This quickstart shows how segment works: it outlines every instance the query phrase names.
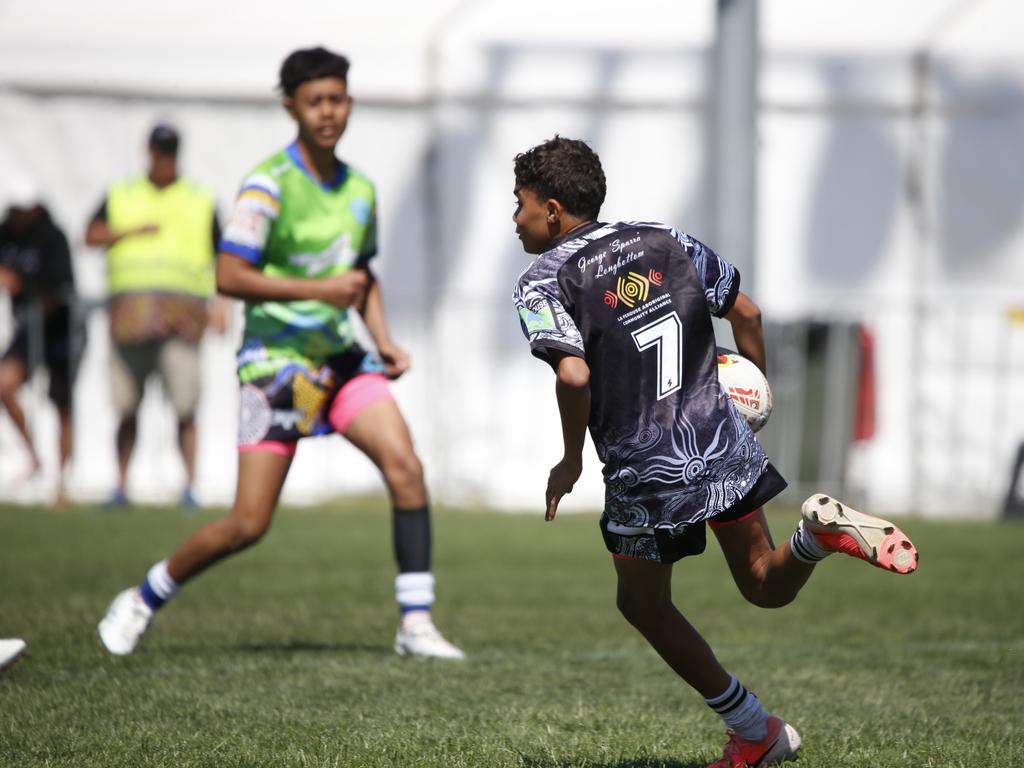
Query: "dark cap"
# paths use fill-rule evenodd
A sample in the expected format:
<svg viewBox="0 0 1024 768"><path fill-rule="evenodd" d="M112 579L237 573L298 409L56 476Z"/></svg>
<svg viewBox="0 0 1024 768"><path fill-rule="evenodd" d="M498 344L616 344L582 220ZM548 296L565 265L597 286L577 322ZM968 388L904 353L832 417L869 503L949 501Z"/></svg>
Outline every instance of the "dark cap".
<svg viewBox="0 0 1024 768"><path fill-rule="evenodd" d="M180 138L178 131L173 127L164 123L156 125L151 131L149 139L149 146L164 154L172 155L177 154Z"/></svg>

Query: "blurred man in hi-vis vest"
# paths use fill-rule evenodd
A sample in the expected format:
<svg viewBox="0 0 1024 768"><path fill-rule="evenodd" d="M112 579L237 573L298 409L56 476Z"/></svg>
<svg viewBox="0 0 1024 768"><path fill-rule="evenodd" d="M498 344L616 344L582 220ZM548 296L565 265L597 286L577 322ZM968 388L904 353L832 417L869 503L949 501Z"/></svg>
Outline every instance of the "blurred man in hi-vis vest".
<svg viewBox="0 0 1024 768"><path fill-rule="evenodd" d="M114 401L119 420L117 433L118 485L107 505L126 505L125 480L136 438L138 408L148 377L158 375L178 420L178 440L187 478L181 501L184 507L196 506L192 490L194 478L196 442L194 417L200 393L199 342L208 324L220 333L227 327L228 302L215 299L214 256L220 234L212 193L179 175L178 158L180 136L174 127L158 123L149 136L149 169L147 175L114 183L87 228L86 244L107 248L110 329L112 345L111 375Z"/></svg>

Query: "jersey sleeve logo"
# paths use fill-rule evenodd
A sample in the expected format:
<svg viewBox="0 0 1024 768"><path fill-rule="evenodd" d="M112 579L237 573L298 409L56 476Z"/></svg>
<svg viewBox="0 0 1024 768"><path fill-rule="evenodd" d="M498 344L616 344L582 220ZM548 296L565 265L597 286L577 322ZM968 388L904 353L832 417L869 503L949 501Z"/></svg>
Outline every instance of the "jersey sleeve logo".
<svg viewBox="0 0 1024 768"><path fill-rule="evenodd" d="M557 322L550 306L546 303L537 303L535 310L524 306L519 308L519 313L525 329L528 334L550 331L555 331L559 330Z"/></svg>

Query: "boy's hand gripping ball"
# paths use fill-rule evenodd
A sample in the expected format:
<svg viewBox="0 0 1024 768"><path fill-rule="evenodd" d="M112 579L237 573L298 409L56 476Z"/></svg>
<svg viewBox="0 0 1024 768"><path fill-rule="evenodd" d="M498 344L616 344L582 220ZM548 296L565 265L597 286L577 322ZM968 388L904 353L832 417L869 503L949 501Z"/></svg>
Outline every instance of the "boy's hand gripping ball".
<svg viewBox="0 0 1024 768"><path fill-rule="evenodd" d="M771 414L773 405L771 390L763 373L750 361L737 353L720 348L718 356L718 376L723 389L733 402L735 408L755 432L761 429L767 422Z"/></svg>

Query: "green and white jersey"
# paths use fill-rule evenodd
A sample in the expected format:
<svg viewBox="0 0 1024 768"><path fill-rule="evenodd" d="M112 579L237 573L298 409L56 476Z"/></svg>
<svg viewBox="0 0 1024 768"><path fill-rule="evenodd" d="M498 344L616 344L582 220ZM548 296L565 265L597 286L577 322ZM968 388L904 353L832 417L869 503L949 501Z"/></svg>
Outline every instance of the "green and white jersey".
<svg viewBox="0 0 1024 768"><path fill-rule="evenodd" d="M312 177L301 156L296 142L256 166L243 183L218 250L244 257L269 276L310 278L336 275L367 264L376 253L377 239L375 190L370 180L340 160L336 177L328 185ZM244 336L238 355L239 378L244 382L272 374L291 362L314 368L355 344L348 311L317 300L246 302Z"/></svg>

